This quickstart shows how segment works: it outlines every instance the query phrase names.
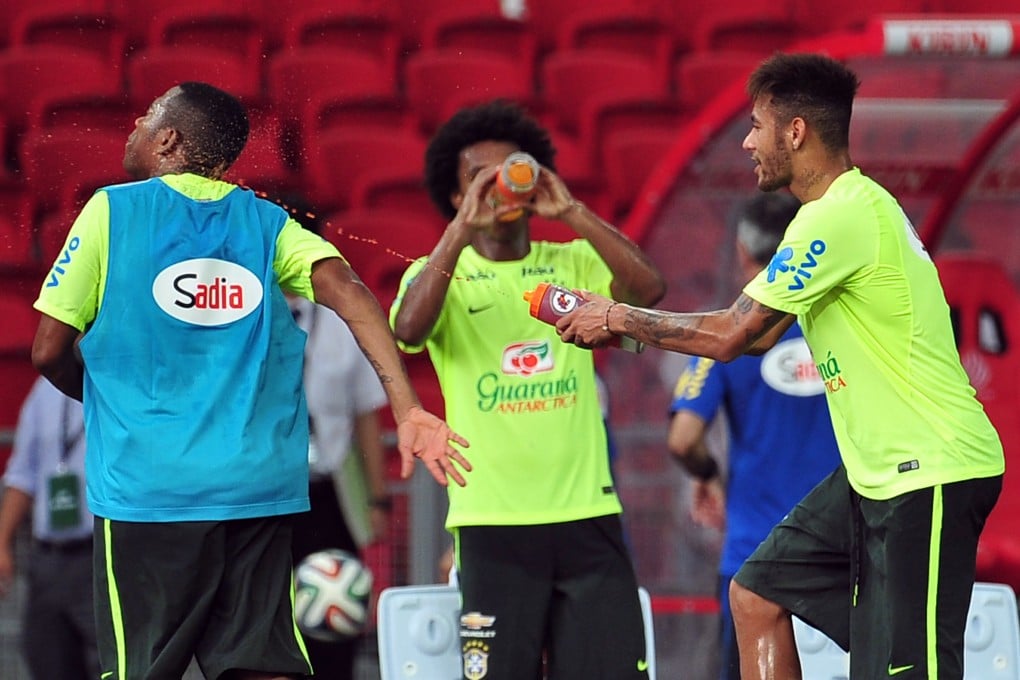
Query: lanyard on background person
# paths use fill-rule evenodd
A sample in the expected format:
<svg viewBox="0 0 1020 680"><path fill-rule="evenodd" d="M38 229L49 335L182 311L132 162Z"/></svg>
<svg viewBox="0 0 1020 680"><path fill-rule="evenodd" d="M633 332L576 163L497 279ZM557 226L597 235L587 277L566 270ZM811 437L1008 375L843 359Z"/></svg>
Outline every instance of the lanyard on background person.
<svg viewBox="0 0 1020 680"><path fill-rule="evenodd" d="M71 408L71 399L65 398L62 403L61 424L59 441L60 449L58 463L55 472L47 479L49 525L52 530L64 530L78 527L81 523L81 487L79 475L67 466L72 451L82 439L84 432L84 422L72 433L70 428Z"/></svg>

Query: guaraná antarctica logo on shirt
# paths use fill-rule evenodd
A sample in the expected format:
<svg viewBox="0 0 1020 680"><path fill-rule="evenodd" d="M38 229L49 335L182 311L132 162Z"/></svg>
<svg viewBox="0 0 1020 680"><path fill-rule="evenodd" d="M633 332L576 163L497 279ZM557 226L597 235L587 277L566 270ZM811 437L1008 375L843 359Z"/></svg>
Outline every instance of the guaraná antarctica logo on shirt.
<svg viewBox="0 0 1020 680"><path fill-rule="evenodd" d="M199 258L184 261L168 266L156 276L152 288L152 295L158 306L169 315L186 323L204 326L218 326L228 324L243 318L255 310L262 303L263 289L261 281L249 270L235 263L211 258Z"/></svg>
<svg viewBox="0 0 1020 680"><path fill-rule="evenodd" d="M820 378L819 372L806 341L801 337L779 342L762 357L760 371L762 378L767 385L777 392L796 397L809 397L823 394L825 388Z"/></svg>
<svg viewBox="0 0 1020 680"><path fill-rule="evenodd" d="M501 364L501 369L504 374L528 377L534 374L551 371L554 367L552 352L548 341L529 341L511 344L504 348Z"/></svg>
<svg viewBox="0 0 1020 680"><path fill-rule="evenodd" d="M555 410L574 406L577 401L577 377L571 372L566 377L552 380L531 380L532 376L552 371L555 365L549 340L536 340L513 343L504 348L501 361L500 373L492 372L484 373L477 382L478 407L482 412L519 413ZM526 381L513 380L514 378L530 378Z"/></svg>
<svg viewBox="0 0 1020 680"><path fill-rule="evenodd" d="M817 369L827 392L834 393L846 387L847 383L841 374L841 370L835 356L829 351L825 360L817 363Z"/></svg>
<svg viewBox="0 0 1020 680"><path fill-rule="evenodd" d="M801 290L812 276L812 270L819 265L819 257L826 252L826 245L824 241L817 239L809 245L808 252L801 257L796 257L793 248L787 246L778 251L771 260L768 266L767 279L769 283L774 283L780 274L789 275L794 280L788 286L788 290Z"/></svg>

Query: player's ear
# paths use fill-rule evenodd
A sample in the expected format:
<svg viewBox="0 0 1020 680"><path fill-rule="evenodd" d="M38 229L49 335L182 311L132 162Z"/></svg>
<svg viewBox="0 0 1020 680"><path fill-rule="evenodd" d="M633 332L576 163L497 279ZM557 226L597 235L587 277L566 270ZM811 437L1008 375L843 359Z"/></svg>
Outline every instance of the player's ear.
<svg viewBox="0 0 1020 680"><path fill-rule="evenodd" d="M456 191L451 193L450 198L451 205L455 208L454 209L459 211L464 199L464 194L459 189Z"/></svg>

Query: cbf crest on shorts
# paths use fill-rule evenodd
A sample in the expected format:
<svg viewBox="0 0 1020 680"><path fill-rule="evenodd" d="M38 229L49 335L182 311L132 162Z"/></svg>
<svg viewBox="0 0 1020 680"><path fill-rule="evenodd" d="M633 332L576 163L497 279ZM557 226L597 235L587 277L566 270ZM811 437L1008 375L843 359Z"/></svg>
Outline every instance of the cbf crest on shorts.
<svg viewBox="0 0 1020 680"><path fill-rule="evenodd" d="M481 680L486 677L488 669L489 648L488 644L481 640L472 639L465 642L462 647L463 666L464 676L467 680Z"/></svg>

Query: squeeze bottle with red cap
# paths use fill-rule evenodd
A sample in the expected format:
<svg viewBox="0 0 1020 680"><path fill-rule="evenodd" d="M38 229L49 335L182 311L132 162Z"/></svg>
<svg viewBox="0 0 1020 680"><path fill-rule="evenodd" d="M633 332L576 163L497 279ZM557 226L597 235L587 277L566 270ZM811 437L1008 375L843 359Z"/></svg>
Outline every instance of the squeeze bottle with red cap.
<svg viewBox="0 0 1020 680"><path fill-rule="evenodd" d="M540 169L540 165L529 153L517 151L510 154L504 161L496 178L495 185L489 196L490 206L494 208L504 205L512 205L525 203L535 194ZM507 222L516 220L523 215L523 208L502 214L498 219Z"/></svg>
<svg viewBox="0 0 1020 680"><path fill-rule="evenodd" d="M529 302L529 312L533 317L550 324L555 324L559 318L571 312L584 303L585 299L573 291L558 285L544 282L538 284L534 290L524 292L523 297L525 301ZM645 344L623 335L617 335L608 345L629 351L638 353L643 351Z"/></svg>

